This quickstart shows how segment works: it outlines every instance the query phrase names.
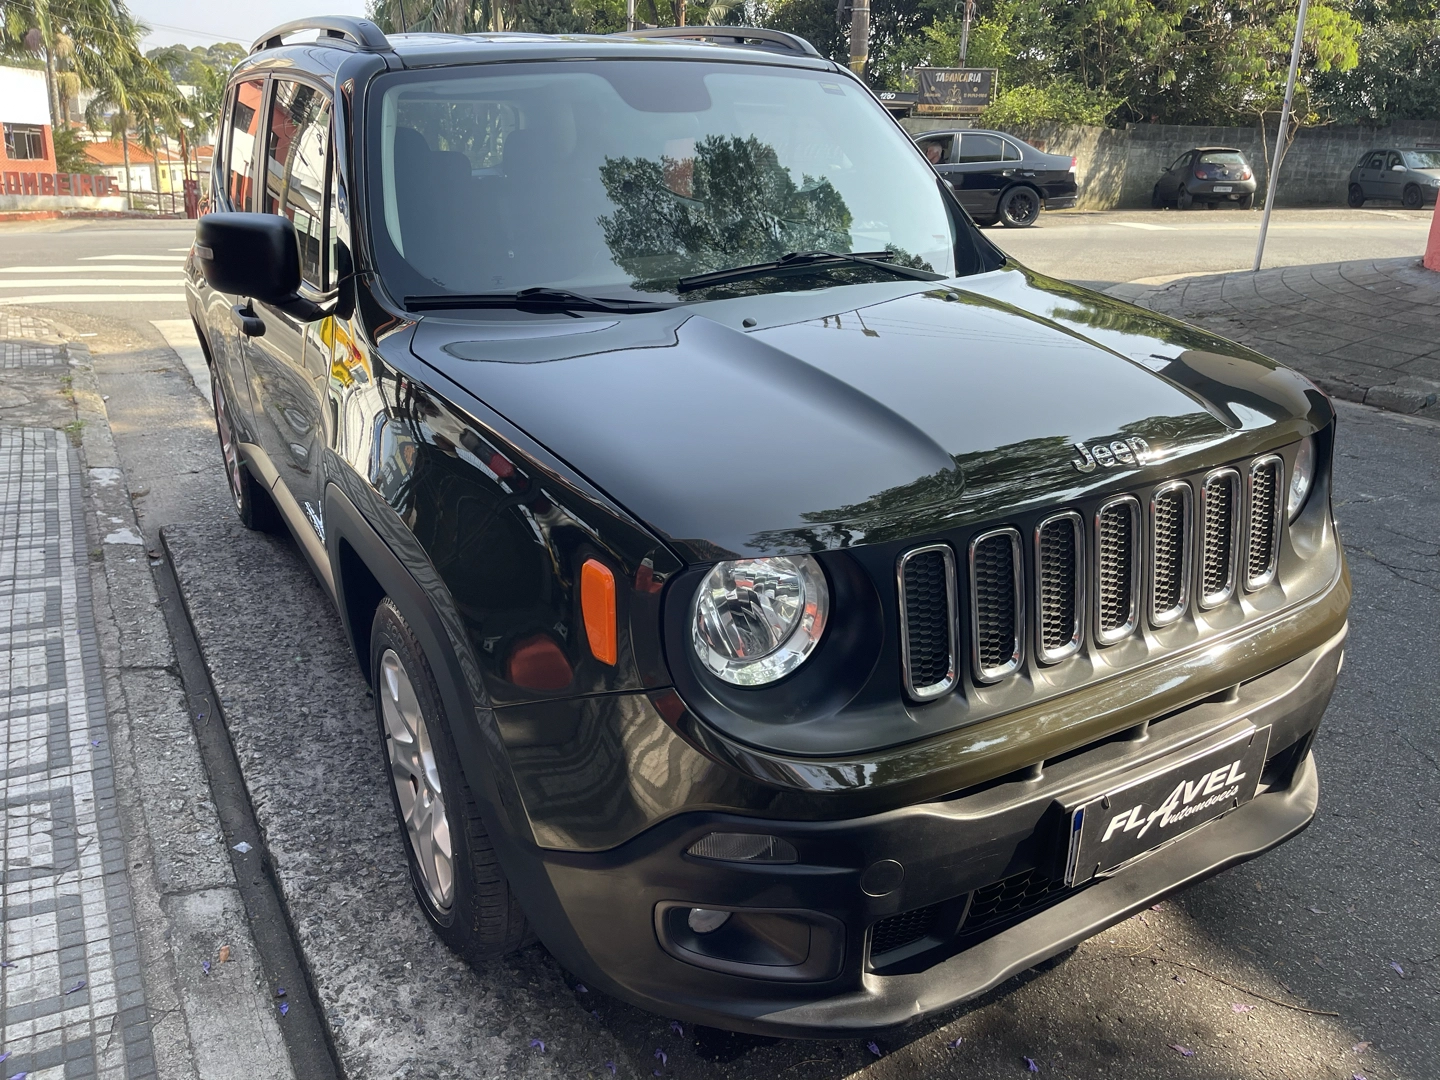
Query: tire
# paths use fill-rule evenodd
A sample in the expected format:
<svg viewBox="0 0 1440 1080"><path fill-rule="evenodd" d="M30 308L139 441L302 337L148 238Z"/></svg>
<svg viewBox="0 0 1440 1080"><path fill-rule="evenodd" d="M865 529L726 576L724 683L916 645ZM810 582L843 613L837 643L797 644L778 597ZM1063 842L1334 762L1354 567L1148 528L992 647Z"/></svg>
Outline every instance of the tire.
<svg viewBox="0 0 1440 1080"><path fill-rule="evenodd" d="M1353 183L1349 185L1347 196L1347 204L1352 208L1362 208L1366 201L1363 189L1359 184Z"/></svg>
<svg viewBox="0 0 1440 1080"><path fill-rule="evenodd" d="M210 369L212 400L216 418L216 425L228 487L240 521L248 529L264 532L278 532L284 527L279 512L270 494L251 472L249 467L240 455L233 422L228 410L228 402L217 371L212 365Z"/></svg>
<svg viewBox="0 0 1440 1080"><path fill-rule="evenodd" d="M1033 226L1039 217L1042 205L1041 198L1035 189L1025 186L1017 186L1006 191L1000 200L998 208L1000 222L1007 228L1021 228Z"/></svg>
<svg viewBox="0 0 1440 1080"><path fill-rule="evenodd" d="M1194 204L1194 199L1190 192L1183 185L1179 190L1176 202L1177 209L1184 211L1190 210Z"/></svg>
<svg viewBox="0 0 1440 1080"><path fill-rule="evenodd" d="M974 221L977 227L984 228L992 227L997 224L997 218L973 218Z"/></svg>
<svg viewBox="0 0 1440 1080"><path fill-rule="evenodd" d="M1424 200L1423 193L1418 185L1412 184L1405 187L1402 194L1402 206L1407 209L1417 210L1422 208Z"/></svg>
<svg viewBox="0 0 1440 1080"><path fill-rule="evenodd" d="M1236 204L1240 210L1248 211L1253 209L1254 205L1254 193L1243 196Z"/></svg>
<svg viewBox="0 0 1440 1080"><path fill-rule="evenodd" d="M533 940L524 914L508 885L471 790L465 780L433 671L417 639L389 597L382 600L371 624L371 655L377 722L390 788L415 893L427 920L441 939L470 963L481 963L511 953Z"/></svg>
<svg viewBox="0 0 1440 1080"><path fill-rule="evenodd" d="M1150 205L1152 209L1162 209L1166 206L1157 184L1152 190Z"/></svg>

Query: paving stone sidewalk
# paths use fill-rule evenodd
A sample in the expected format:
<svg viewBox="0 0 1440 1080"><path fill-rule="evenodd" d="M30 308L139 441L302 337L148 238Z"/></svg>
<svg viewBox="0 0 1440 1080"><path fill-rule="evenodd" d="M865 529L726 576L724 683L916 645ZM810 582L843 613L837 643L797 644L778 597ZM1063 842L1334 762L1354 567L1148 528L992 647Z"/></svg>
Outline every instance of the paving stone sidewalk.
<svg viewBox="0 0 1440 1080"><path fill-rule="evenodd" d="M1440 416L1440 273L1425 270L1418 257L1285 267L1267 270L1187 277L1159 286L1120 285L1108 290L1115 297L1200 325L1302 371L1333 396L1399 412Z"/></svg>
<svg viewBox="0 0 1440 1080"><path fill-rule="evenodd" d="M32 314L0 312L0 768L0 1077L34 1080L293 1080L270 991L256 954L175 671L175 659L87 350ZM222 944L230 961L218 964Z"/></svg>

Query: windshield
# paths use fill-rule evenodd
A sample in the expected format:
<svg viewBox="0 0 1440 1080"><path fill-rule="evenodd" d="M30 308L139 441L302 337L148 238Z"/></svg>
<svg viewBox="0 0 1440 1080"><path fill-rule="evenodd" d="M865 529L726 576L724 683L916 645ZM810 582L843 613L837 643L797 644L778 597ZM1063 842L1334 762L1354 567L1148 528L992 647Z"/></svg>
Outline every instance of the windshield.
<svg viewBox="0 0 1440 1080"><path fill-rule="evenodd" d="M1241 153L1233 151L1211 151L1200 154L1199 163L1235 166L1243 166L1247 163Z"/></svg>
<svg viewBox="0 0 1440 1080"><path fill-rule="evenodd" d="M1414 169L1440 169L1440 150L1412 150L1402 152L1407 167Z"/></svg>
<svg viewBox="0 0 1440 1080"><path fill-rule="evenodd" d="M874 266L833 260L806 270L746 279L695 291L677 291L681 279L808 252L860 253L949 276L981 269L978 242L967 227L961 235L932 169L865 90L841 75L774 65L681 61L620 60L522 63L388 76L370 127L369 158L377 256L394 293L400 296L515 292L548 287L608 298L692 299L897 278Z"/></svg>

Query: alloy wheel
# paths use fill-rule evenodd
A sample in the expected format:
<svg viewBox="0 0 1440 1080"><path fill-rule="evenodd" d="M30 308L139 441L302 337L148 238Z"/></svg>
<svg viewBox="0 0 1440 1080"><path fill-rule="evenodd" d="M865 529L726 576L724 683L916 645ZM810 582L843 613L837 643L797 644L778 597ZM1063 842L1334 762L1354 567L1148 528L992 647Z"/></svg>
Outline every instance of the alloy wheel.
<svg viewBox="0 0 1440 1080"><path fill-rule="evenodd" d="M1028 226L1037 219L1039 212L1039 199L1026 189L1017 189L1006 197L1004 209L1004 220L1006 224L1018 226Z"/></svg>
<svg viewBox="0 0 1440 1080"><path fill-rule="evenodd" d="M411 680L395 649L386 649L382 656L379 688L390 770L411 850L431 903L440 911L448 911L454 899L454 853L442 786L428 730Z"/></svg>

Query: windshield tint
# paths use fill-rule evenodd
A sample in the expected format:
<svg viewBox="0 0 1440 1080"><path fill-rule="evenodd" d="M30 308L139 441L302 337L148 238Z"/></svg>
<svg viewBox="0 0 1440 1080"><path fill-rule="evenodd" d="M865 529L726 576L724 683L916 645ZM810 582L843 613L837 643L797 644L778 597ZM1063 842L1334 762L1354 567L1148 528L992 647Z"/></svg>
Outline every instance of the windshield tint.
<svg viewBox="0 0 1440 1080"><path fill-rule="evenodd" d="M1234 151L1211 151L1200 154L1199 163L1204 164L1227 165L1235 165L1244 166L1246 162L1242 154Z"/></svg>
<svg viewBox="0 0 1440 1080"><path fill-rule="evenodd" d="M1403 152L1405 163L1410 169L1440 169L1440 150L1414 150Z"/></svg>
<svg viewBox="0 0 1440 1080"><path fill-rule="evenodd" d="M629 60L526 63L387 77L372 117L368 152L377 254L394 294L507 293L540 286L606 297L671 295L680 278L773 260L793 252L891 252L894 261L948 275L979 270L977 242L967 228L960 237L934 174L918 151L861 87L833 73L742 63ZM816 270L813 279L781 276L737 283L725 290L772 291L856 281L894 280L894 276L853 265Z"/></svg>

